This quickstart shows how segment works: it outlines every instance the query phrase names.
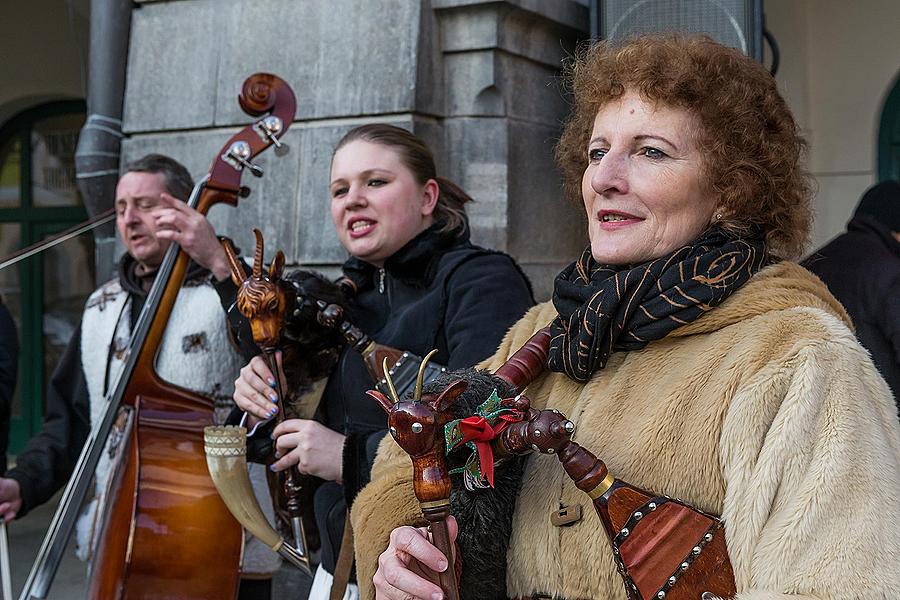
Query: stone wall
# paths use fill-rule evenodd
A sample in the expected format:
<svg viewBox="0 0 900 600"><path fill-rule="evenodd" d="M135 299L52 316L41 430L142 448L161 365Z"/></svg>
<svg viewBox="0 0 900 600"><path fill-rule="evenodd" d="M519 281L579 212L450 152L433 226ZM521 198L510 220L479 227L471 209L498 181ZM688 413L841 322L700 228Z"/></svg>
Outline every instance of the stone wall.
<svg viewBox="0 0 900 600"><path fill-rule="evenodd" d="M228 136L251 119L240 110L235 97L245 76L260 70L280 75L294 88L298 101L296 120L285 138L292 152L281 158L268 151L258 159L267 172L261 180L246 175L243 182L254 190L237 208L215 208L211 217L220 232L233 237L246 252L251 246L251 228L260 226L271 246L284 249L289 262L329 270L347 257L330 225L328 187L330 156L335 142L349 129L364 122L387 121L412 130L433 145L440 173L458 182L477 200L469 212L475 242L504 250L516 257L532 277L539 297L548 298L553 274L584 246L581 212L564 201L551 150L568 108L557 81L560 61L588 29L587 7L573 0L509 0L489 2L469 0L395 1L345 0L184 0L138 3L133 14L124 115L126 134L123 162L151 151L169 154L183 162L196 177L202 176Z"/></svg>

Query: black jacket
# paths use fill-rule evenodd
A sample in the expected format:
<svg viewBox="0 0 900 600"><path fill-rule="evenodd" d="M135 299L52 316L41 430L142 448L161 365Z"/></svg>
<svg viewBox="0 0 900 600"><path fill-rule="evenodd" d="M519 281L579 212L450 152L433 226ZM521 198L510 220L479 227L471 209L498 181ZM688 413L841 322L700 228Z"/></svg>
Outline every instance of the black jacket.
<svg viewBox="0 0 900 600"><path fill-rule="evenodd" d="M0 475L6 472L7 465L6 454L8 447L12 397L14 393L18 374L18 359L19 347L16 326L8 309L0 299Z"/></svg>
<svg viewBox="0 0 900 600"><path fill-rule="evenodd" d="M870 217L862 215L853 218L848 224L848 230L808 257L802 264L822 279L834 296L844 305L854 324L858 340L870 353L876 366L887 382L900 406L900 244L887 229Z"/></svg>
<svg viewBox="0 0 900 600"><path fill-rule="evenodd" d="M344 264L343 272L358 285L358 294L350 303L350 319L378 343L423 356L433 349L439 350L432 361L454 369L473 365L493 354L505 333L534 303L529 282L512 258L502 253L481 248L470 243L467 234L460 237L438 233L436 224L412 240L387 260L381 269L353 257ZM386 414L366 393L375 386L360 355L352 349L345 349L326 385L316 419L329 427L346 435L343 460L343 486L333 482L323 483L316 491L314 502L315 517L322 539L321 565L332 573L343 532L345 512L357 493L368 481L378 444L386 433ZM264 428L256 435L264 437L269 429Z"/></svg>

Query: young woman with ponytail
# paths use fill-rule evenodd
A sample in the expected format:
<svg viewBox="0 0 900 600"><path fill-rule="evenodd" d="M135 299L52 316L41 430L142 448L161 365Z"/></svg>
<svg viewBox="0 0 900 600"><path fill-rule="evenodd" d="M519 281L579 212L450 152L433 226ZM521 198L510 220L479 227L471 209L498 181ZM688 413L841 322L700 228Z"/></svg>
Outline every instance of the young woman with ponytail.
<svg viewBox="0 0 900 600"><path fill-rule="evenodd" d="M471 244L465 206L472 199L454 183L437 176L432 152L423 141L404 129L384 124L369 124L351 130L339 142L332 157L330 190L332 219L340 241L351 256L342 268L356 294L349 300L350 320L377 342L423 356L433 349L439 350L432 361L452 369L470 366L493 354L506 331L534 303L529 282L510 256ZM358 492L368 481L377 446L386 433L386 418L381 408L364 393L375 386L358 352L346 348L327 382L314 419L289 419L272 431L276 461L271 465L276 472L296 464L301 471L325 480L315 493L315 515L322 541L321 563L310 598L327 597L342 538L346 511ZM273 415L272 374L258 356L243 369L235 387L234 401L247 413L250 426ZM354 598L354 585L344 598Z"/></svg>

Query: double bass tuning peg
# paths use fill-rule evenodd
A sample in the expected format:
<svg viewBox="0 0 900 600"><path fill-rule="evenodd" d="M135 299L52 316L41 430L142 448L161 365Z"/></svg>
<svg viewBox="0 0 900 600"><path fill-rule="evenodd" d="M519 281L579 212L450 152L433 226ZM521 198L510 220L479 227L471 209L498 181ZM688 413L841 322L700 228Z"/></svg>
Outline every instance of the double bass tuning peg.
<svg viewBox="0 0 900 600"><path fill-rule="evenodd" d="M248 161L251 154L251 147L247 142L241 141L236 141L230 147L228 151L222 158L236 169L247 168L255 177L262 177L264 170L260 167Z"/></svg>
<svg viewBox="0 0 900 600"><path fill-rule="evenodd" d="M280 157L289 153L289 146L279 140L277 136L283 131L283 122L278 116L270 115L258 122L257 127L261 139L270 141L275 147L274 153Z"/></svg>

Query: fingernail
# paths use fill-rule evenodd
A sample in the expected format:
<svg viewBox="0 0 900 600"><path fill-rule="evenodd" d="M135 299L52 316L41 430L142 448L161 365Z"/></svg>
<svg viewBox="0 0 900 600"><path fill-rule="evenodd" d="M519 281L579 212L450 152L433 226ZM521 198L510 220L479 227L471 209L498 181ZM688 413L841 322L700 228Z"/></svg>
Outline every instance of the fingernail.
<svg viewBox="0 0 900 600"><path fill-rule="evenodd" d="M269 470L273 472L276 472L275 466L276 465L272 464L270 465L269 466Z"/></svg>
<svg viewBox="0 0 900 600"><path fill-rule="evenodd" d="M268 397L269 397L270 401L277 404L278 398L277 394L273 393L270 393Z"/></svg>
<svg viewBox="0 0 900 600"><path fill-rule="evenodd" d="M274 416L277 414L278 410L278 408L277 407L273 407L269 413L269 416Z"/></svg>
<svg viewBox="0 0 900 600"><path fill-rule="evenodd" d="M447 563L446 559L439 559L437 564L439 573L440 572L444 572L447 568Z"/></svg>
<svg viewBox="0 0 900 600"><path fill-rule="evenodd" d="M276 381L272 378L268 378L267 383L272 387L276 387Z"/></svg>
<svg viewBox="0 0 900 600"><path fill-rule="evenodd" d="M274 455L275 459L280 459L281 457L281 453L277 451L276 451Z"/></svg>
<svg viewBox="0 0 900 600"><path fill-rule="evenodd" d="M436 592L432 594L432 600L442 600L443 598L443 594L439 592Z"/></svg>

